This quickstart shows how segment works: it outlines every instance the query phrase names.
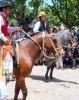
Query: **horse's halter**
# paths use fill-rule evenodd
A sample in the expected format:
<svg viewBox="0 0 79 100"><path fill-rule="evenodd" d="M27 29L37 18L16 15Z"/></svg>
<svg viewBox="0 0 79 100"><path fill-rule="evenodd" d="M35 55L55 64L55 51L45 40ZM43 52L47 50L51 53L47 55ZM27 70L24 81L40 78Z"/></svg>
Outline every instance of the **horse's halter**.
<svg viewBox="0 0 79 100"><path fill-rule="evenodd" d="M42 38L43 36L43 50L44 54L46 57L51 59L51 57L47 56L45 52L44 42L46 37L48 37L49 40L51 44L55 51L55 57L54 58L59 56L58 50L62 48L56 48L54 44L51 39L51 35L47 33L47 34L46 36L45 32L41 32L43 33Z"/></svg>
<svg viewBox="0 0 79 100"><path fill-rule="evenodd" d="M58 58L59 53L58 52L59 49L62 49L60 48L58 48L56 49L51 39L49 34L45 35L45 33L44 31L42 36L43 38L43 50L42 49L38 43L32 38L29 36L31 35L29 35L22 29L21 29L23 32L24 33L37 45L45 57L49 58L50 59ZM45 51L44 48L44 41L47 36L48 36L49 39L51 44L52 44L52 46L54 49L56 53L55 58L54 56L52 57L47 56L45 52L44 51Z"/></svg>

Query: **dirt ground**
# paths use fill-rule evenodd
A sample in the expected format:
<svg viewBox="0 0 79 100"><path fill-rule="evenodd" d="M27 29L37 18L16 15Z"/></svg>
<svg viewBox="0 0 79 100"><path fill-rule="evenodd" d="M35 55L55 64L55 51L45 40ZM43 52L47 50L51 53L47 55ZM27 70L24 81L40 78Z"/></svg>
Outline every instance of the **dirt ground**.
<svg viewBox="0 0 79 100"><path fill-rule="evenodd" d="M47 82L45 79L44 74L45 76L46 66L34 66L31 74L27 79L26 77L26 84L28 91L28 93L27 100L79 100L79 69L71 70L73 69L67 69L63 70L59 69L54 69L54 74L53 72L54 80ZM13 100L14 92L14 88L15 82L9 82L7 85L8 93L9 91L9 97L8 95L7 100ZM22 96L21 92L20 91L19 98L23 97Z"/></svg>

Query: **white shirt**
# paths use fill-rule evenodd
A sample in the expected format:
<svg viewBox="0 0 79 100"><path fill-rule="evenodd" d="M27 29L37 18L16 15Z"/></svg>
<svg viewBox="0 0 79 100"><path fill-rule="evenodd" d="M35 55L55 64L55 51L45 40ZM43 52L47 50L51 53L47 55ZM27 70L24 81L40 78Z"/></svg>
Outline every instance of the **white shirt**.
<svg viewBox="0 0 79 100"><path fill-rule="evenodd" d="M40 25L41 24L39 20L35 25L33 29L34 34L35 33L40 32L38 30L40 26Z"/></svg>
<svg viewBox="0 0 79 100"><path fill-rule="evenodd" d="M0 80L0 100L6 100L6 99L8 95L7 89L6 85L1 81L3 80Z"/></svg>
<svg viewBox="0 0 79 100"><path fill-rule="evenodd" d="M1 30L1 28L4 24L4 21L1 15L0 18L0 39L4 41L5 43L7 40L7 39L4 35ZM14 27L8 26L8 32L11 32L16 30L16 28ZM1 13L6 17L6 15L4 13L0 12Z"/></svg>

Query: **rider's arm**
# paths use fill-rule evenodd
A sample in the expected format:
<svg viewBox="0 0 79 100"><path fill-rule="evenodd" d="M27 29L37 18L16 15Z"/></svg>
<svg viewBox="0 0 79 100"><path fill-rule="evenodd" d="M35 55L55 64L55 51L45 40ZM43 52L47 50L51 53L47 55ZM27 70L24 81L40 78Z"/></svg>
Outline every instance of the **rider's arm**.
<svg viewBox="0 0 79 100"><path fill-rule="evenodd" d="M10 33L16 31L16 27L14 27L8 26L8 32Z"/></svg>
<svg viewBox="0 0 79 100"><path fill-rule="evenodd" d="M33 32L36 33L37 33L40 26L40 21L38 21L35 25L33 29Z"/></svg>
<svg viewBox="0 0 79 100"><path fill-rule="evenodd" d="M4 35L1 30L1 27L4 23L2 17L0 15L0 39L4 41L5 42L8 40Z"/></svg>
<svg viewBox="0 0 79 100"><path fill-rule="evenodd" d="M21 28L19 27L14 27L8 26L8 33L13 33L11 32L18 31L16 32L21 31Z"/></svg>

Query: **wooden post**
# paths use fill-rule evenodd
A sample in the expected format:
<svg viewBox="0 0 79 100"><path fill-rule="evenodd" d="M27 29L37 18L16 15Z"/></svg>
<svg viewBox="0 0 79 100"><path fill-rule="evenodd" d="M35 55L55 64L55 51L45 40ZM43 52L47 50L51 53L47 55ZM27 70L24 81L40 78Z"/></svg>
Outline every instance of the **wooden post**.
<svg viewBox="0 0 79 100"><path fill-rule="evenodd" d="M3 44L4 44L2 40L0 40L0 77L2 77L3 73L3 69L2 56L2 48Z"/></svg>
<svg viewBox="0 0 79 100"><path fill-rule="evenodd" d="M2 52L2 47L0 45L0 77L2 77L2 72L3 74L2 67L2 54L1 50Z"/></svg>

